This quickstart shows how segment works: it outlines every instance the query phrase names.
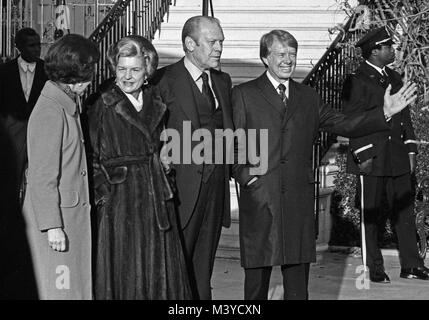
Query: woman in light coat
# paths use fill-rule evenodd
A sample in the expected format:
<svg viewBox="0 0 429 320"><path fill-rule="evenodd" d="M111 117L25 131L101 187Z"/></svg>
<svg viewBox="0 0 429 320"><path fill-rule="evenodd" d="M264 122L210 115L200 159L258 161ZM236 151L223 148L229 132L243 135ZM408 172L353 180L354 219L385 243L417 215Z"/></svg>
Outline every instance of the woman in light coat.
<svg viewBox="0 0 429 320"><path fill-rule="evenodd" d="M45 58L45 68L50 81L46 82L29 120L27 137L28 145L28 158L27 187L24 205L24 214L26 221L26 227L31 249L38 290L40 299L92 299L91 270L91 233L87 165L80 119L79 99L92 79L95 64L99 57L97 46L82 36L71 34L63 37L51 46Z"/></svg>

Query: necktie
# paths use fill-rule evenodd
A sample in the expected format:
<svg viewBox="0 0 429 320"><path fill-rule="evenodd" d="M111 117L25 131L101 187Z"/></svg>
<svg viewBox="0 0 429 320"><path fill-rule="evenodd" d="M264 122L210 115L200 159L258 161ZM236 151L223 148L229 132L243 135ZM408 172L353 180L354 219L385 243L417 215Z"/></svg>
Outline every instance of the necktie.
<svg viewBox="0 0 429 320"><path fill-rule="evenodd" d="M215 99L212 91L209 85L208 76L209 75L205 72L204 71L201 75L202 80L203 82L202 89L202 93L205 98L206 98L210 105L212 112L214 112L216 107L215 103Z"/></svg>
<svg viewBox="0 0 429 320"><path fill-rule="evenodd" d="M29 65L26 63L22 63L21 65L23 70L25 74L25 87L24 94L27 102L29 99L29 92L30 82Z"/></svg>
<svg viewBox="0 0 429 320"><path fill-rule="evenodd" d="M382 69L382 75L383 79L382 77L383 81L382 82L387 86L389 83L389 77L385 70L386 69Z"/></svg>
<svg viewBox="0 0 429 320"><path fill-rule="evenodd" d="M279 92L279 94L286 108L287 104L287 101L288 99L286 95L286 88L284 84L279 84L278 88Z"/></svg>

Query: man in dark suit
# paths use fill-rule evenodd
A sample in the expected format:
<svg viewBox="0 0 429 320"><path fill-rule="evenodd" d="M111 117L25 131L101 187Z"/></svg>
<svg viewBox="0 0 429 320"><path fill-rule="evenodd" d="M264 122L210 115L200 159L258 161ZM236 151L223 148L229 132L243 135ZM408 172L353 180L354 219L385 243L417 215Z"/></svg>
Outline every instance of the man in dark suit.
<svg viewBox="0 0 429 320"><path fill-rule="evenodd" d="M0 66L0 118L11 142L13 146L13 152L10 156L11 163L15 165L15 171L17 186L19 187L23 175L23 171L27 160L26 141L27 123L34 106L47 79L44 69L43 61L39 59L41 51L40 37L34 29L28 28L23 28L17 32L15 39L16 46L20 53L19 57Z"/></svg>
<svg viewBox="0 0 429 320"><path fill-rule="evenodd" d="M374 133L356 138L350 140L350 151L348 155L347 172L360 176L357 194L363 196L363 212L362 219L365 232L362 238L366 240L366 258L371 281L386 283L390 282L388 275L384 272L383 259L378 243L378 226L383 219L384 203L388 204L392 223L395 227L398 238L401 269L400 276L404 278L429 280L429 273L418 253L415 222L413 213L414 201L411 176L415 169L417 148L415 142L415 137L408 107L388 120L389 130ZM381 27L369 32L355 45L362 48L362 55L365 60L356 71L346 81L343 88L344 112L348 114L359 112L370 112L374 109L381 109L383 102L384 90L391 84L393 94L402 87L401 75L386 66L394 61L395 53L392 47L393 42L385 28Z"/></svg>
<svg viewBox="0 0 429 320"><path fill-rule="evenodd" d="M315 261L314 201L313 197L314 179L312 169L312 147L320 129L347 136L359 136L378 130L388 130L385 118L402 109L408 103L414 99L413 92L415 86L404 88L395 96L391 97L388 89L385 95L384 108L375 109L370 112L346 116L335 111L324 105L315 90L292 80L291 77L295 69L298 44L295 38L287 31L273 30L261 38L260 47L260 57L267 69L259 78L234 87L232 94L233 114L235 129L267 129L268 139L268 168L266 173L259 176L252 174L250 164L234 165L234 176L240 184L239 212L241 263L245 270L245 282L244 295L245 299L267 299L272 266L281 266L285 299L308 299L309 264ZM242 149L238 143L238 154L243 153ZM256 145L258 154L262 146ZM254 159L249 159L249 163L254 163Z"/></svg>
<svg viewBox="0 0 429 320"><path fill-rule="evenodd" d="M199 142L191 140L191 136L197 129L207 129L214 141L214 133L216 129L233 129L230 99L231 80L229 75L218 70L222 51L224 37L222 29L218 20L210 17L196 16L186 21L182 31L182 43L186 56L178 62L160 70L155 78L159 83L162 97L168 108L167 128L176 130L182 138L182 160L174 164L174 169L178 192L178 202L177 209L183 234L185 251L189 261L189 267L194 281L195 297L201 299L211 299L210 279L212 274L215 255L219 240L222 226L228 227L230 223L229 167L224 164L214 164L213 158L200 164L191 159L191 149ZM185 129L189 125L189 132Z"/></svg>
<svg viewBox="0 0 429 320"><path fill-rule="evenodd" d="M43 61L39 59L40 53L40 37L32 28L25 28L18 31L15 38L15 44L20 53L19 57L4 64L0 65L0 117L1 139L0 193L4 200L0 210L0 218L1 222L0 237L15 245L11 246L6 244L3 251L8 258L0 268L2 277L0 281L1 292L0 297L7 299L37 299L38 296L28 242L26 237L24 220L21 212L20 201L22 197L20 190L27 159L27 147L26 143L27 129L27 123L34 106L47 79L44 70Z"/></svg>

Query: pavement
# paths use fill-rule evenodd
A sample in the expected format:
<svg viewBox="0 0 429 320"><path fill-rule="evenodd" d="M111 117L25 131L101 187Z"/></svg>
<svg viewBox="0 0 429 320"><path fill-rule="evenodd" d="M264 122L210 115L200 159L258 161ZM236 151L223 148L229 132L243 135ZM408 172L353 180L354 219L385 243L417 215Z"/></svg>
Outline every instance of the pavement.
<svg viewBox="0 0 429 320"><path fill-rule="evenodd" d="M317 261L310 266L309 292L309 300L429 300L429 281L399 278L400 266L397 250L389 249L382 250L385 264L385 271L389 276L392 283L386 284L373 283L364 277L361 255L358 250L342 249L330 249L326 248L317 251ZM239 260L216 258L212 282L214 300L243 300L244 273ZM271 278L269 300L281 300L283 295L281 271L279 267L274 267ZM425 265L429 267L429 256L425 261Z"/></svg>

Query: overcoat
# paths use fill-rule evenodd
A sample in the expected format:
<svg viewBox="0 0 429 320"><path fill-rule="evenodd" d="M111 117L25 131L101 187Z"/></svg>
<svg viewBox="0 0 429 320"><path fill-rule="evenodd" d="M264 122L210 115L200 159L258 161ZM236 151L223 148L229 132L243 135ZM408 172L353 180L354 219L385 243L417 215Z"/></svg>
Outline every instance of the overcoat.
<svg viewBox="0 0 429 320"><path fill-rule="evenodd" d="M314 180L312 168L312 148L319 130L325 130L346 136L356 136L378 130L388 130L382 110L375 110L369 113L346 116L335 111L323 103L314 89L291 80L289 82L289 97L286 109L278 93L264 72L259 78L234 87L232 96L233 102L233 116L236 129L268 129L268 170L264 175L260 175L258 180L249 186L244 186L252 177L249 170L251 165L234 165L234 176L240 184L239 217L239 224L241 263L243 267L248 268L289 264L308 263L315 261L315 241ZM261 147L257 142L256 149L258 155Z"/></svg>
<svg viewBox="0 0 429 320"><path fill-rule="evenodd" d="M350 140L350 146L348 154L347 167L347 173L359 174L359 170L355 159L352 155L351 151L358 151L357 155L361 163L372 158L372 168L365 173L374 176L399 176L410 172L409 152L417 153L417 147L414 142L415 136L411 120L409 108L408 107L396 114L388 121L389 130L377 132ZM385 91L389 82L392 86L391 94L395 93L401 88L402 84L401 76L393 70L387 67L385 69L388 76L388 80L383 77L379 72L365 62L363 62L354 74L350 75L345 82L342 93L343 97L343 107L344 113L366 112L376 108L383 109L383 99Z"/></svg>
<svg viewBox="0 0 429 320"><path fill-rule="evenodd" d="M100 92L90 97L87 102L87 113L93 171L96 208L95 213L95 269L94 286L96 299L189 299L191 295L184 255L180 240L171 187L164 173L160 160L159 153L162 143L160 139L163 128L166 106L161 100L156 86L144 86L142 110L138 112L120 88L112 81L108 80L101 87Z"/></svg>
<svg viewBox="0 0 429 320"><path fill-rule="evenodd" d="M27 178L27 188L23 208L38 286L40 299L92 299L91 270L91 243L90 210L86 155L78 108L75 102L52 81L48 81L43 89L29 120L27 139L29 163ZM48 244L46 231L53 228L63 228L67 243L65 252L54 251Z"/></svg>

